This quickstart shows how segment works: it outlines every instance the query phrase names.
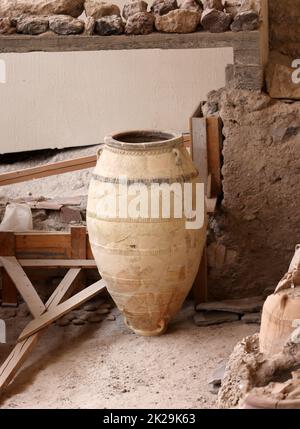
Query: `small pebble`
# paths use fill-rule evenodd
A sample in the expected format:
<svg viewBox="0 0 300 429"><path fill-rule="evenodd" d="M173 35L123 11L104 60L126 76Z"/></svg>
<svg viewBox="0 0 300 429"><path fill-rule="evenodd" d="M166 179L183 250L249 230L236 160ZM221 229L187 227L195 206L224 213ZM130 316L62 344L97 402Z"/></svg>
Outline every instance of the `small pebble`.
<svg viewBox="0 0 300 429"><path fill-rule="evenodd" d="M98 310L95 312L99 315L104 315L110 313L110 310L107 308L103 308Z"/></svg>
<svg viewBox="0 0 300 429"><path fill-rule="evenodd" d="M57 325L61 327L64 327L69 325L70 323L70 319L69 321L67 317L64 317L62 318L57 321Z"/></svg>
<svg viewBox="0 0 300 429"><path fill-rule="evenodd" d="M87 320L91 323L98 323L102 321L104 319L101 316L93 315Z"/></svg>
<svg viewBox="0 0 300 429"><path fill-rule="evenodd" d="M83 313L79 315L78 318L79 319L85 321L89 320L90 316L91 315L87 313Z"/></svg>
<svg viewBox="0 0 300 429"><path fill-rule="evenodd" d="M91 304L86 304L83 308L84 310L89 312L93 312L97 310L97 306L94 304L93 304L89 303Z"/></svg>
<svg viewBox="0 0 300 429"><path fill-rule="evenodd" d="M73 320L72 323L77 326L84 325L85 323L85 321L80 319L77 319L77 318Z"/></svg>
<svg viewBox="0 0 300 429"><path fill-rule="evenodd" d="M117 318L113 315L112 314L108 315L106 319L109 321L115 321L116 319Z"/></svg>

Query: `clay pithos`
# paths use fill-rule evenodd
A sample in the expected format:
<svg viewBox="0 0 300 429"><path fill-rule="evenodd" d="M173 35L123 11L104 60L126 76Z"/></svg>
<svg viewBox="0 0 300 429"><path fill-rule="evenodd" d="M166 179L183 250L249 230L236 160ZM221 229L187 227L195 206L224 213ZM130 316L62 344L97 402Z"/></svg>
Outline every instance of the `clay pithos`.
<svg viewBox="0 0 300 429"><path fill-rule="evenodd" d="M146 214L146 219L137 218L132 214L126 219L122 213L106 212L103 204L103 212L99 211L99 195L105 195L108 183L119 194L120 177L126 177L129 187L132 180L147 185L144 189L151 189L151 185L157 183L176 183L183 180L188 181L193 187L198 181L198 172L184 146L182 136L156 131L133 131L107 136L99 154L98 161L92 177L89 192L87 212L87 224L92 251L102 277L110 294L123 314L126 325L136 333L145 336L159 335L165 332L169 322L180 309L192 286L197 273L206 238L206 221L196 229L189 228L181 210L181 218L168 217L164 219L158 210L158 218Z"/></svg>

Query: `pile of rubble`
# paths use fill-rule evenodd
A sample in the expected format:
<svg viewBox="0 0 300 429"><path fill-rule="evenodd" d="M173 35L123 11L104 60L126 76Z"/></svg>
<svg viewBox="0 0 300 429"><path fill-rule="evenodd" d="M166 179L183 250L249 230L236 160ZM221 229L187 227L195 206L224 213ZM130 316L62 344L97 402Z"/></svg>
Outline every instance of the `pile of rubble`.
<svg viewBox="0 0 300 429"><path fill-rule="evenodd" d="M155 31L166 33L191 33L201 29L209 32L216 33L230 31L251 31L259 28L259 15L260 9L259 0L185 0L179 5L176 0L155 0L149 9L147 1L141 0L134 0L124 5L122 13L117 5L96 0L19 0L12 2L8 0L1 0L0 9L0 34L9 35L17 33L31 35L49 34L68 35L80 34L101 36L126 34L131 35L149 34Z"/></svg>

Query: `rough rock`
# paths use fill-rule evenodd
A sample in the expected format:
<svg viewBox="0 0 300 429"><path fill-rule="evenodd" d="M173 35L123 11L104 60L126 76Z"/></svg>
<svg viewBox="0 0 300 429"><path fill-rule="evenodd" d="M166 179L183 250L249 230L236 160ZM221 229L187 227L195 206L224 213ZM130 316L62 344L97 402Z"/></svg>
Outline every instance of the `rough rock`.
<svg viewBox="0 0 300 429"><path fill-rule="evenodd" d="M72 207L65 206L61 208L60 215L61 222L65 223L76 222L81 222L82 220L80 209ZM69 28L69 23L58 18L57 17L51 17L49 21L50 25L50 29L56 32L61 31L68 31L68 30L73 28L73 23ZM81 21L79 21L82 25L82 31L84 25ZM60 34L73 34L71 33L57 33ZM80 28L80 25L77 27ZM75 24L76 28L77 24ZM53 22L52 19L53 18Z"/></svg>
<svg viewBox="0 0 300 429"><path fill-rule="evenodd" d="M87 304L83 306L83 310L90 312L95 312L97 309L97 305L92 303L88 303L90 304Z"/></svg>
<svg viewBox="0 0 300 429"><path fill-rule="evenodd" d="M261 311L264 303L263 297L259 296L254 297L220 301L203 303L196 305L196 311L215 311L230 312L239 314L250 313L255 313Z"/></svg>
<svg viewBox="0 0 300 429"><path fill-rule="evenodd" d="M300 57L300 46L299 42L300 38L300 0L270 0L269 5L270 39L270 45L271 49L279 51L283 54L291 56L295 59Z"/></svg>
<svg viewBox="0 0 300 429"><path fill-rule="evenodd" d="M94 18L92 17L87 17L87 19L85 23L85 34L88 35L93 35L94 33L95 24L96 22Z"/></svg>
<svg viewBox="0 0 300 429"><path fill-rule="evenodd" d="M118 35L123 33L124 31L124 24L121 17L116 15L112 15L110 16L106 16L102 18L96 20L96 22L94 30L95 34L101 35L103 36L114 35Z"/></svg>
<svg viewBox="0 0 300 429"><path fill-rule="evenodd" d="M160 16L156 14L155 21L155 26L157 31L169 33L190 33L195 32L197 28L200 20L200 13L188 10L178 9L170 12L165 15Z"/></svg>
<svg viewBox="0 0 300 429"><path fill-rule="evenodd" d="M4 319L5 320L10 319L16 317L17 313L17 311L16 309L6 308L1 308L0 311L0 319Z"/></svg>
<svg viewBox="0 0 300 429"><path fill-rule="evenodd" d="M103 315L111 313L109 312L111 311L107 308L102 308L100 309L99 309L95 312L99 315Z"/></svg>
<svg viewBox="0 0 300 429"><path fill-rule="evenodd" d="M106 16L117 15L117 16L121 16L120 8L116 5L114 4L108 3L98 0L86 0L84 6L86 13L87 16L91 16L92 17L96 20Z"/></svg>
<svg viewBox="0 0 300 429"><path fill-rule="evenodd" d="M230 27L230 25L232 21L232 16L229 14L216 9L205 9L201 17L201 25L203 26L204 30L214 33L219 33L228 31Z"/></svg>
<svg viewBox="0 0 300 429"><path fill-rule="evenodd" d="M239 12L241 4L241 0L226 0L225 3L225 8L226 12L231 14L233 18L234 17L235 17L238 12Z"/></svg>
<svg viewBox="0 0 300 429"><path fill-rule="evenodd" d="M241 4L239 10L239 12L251 11L255 11L259 14L261 10L261 0L241 0ZM269 2L271 3L274 1L272 0Z"/></svg>
<svg viewBox="0 0 300 429"><path fill-rule="evenodd" d="M107 316L106 320L111 321L115 321L116 319L117 318L113 315L111 314Z"/></svg>
<svg viewBox="0 0 300 429"><path fill-rule="evenodd" d="M101 323L99 322L103 321L103 317L100 316L102 315L91 315L93 316L89 317L88 321L91 323Z"/></svg>
<svg viewBox="0 0 300 429"><path fill-rule="evenodd" d="M202 13L203 11L203 10L200 5L196 0L184 0L180 7L180 9L193 11L196 12Z"/></svg>
<svg viewBox="0 0 300 429"><path fill-rule="evenodd" d="M203 5L204 9L214 9L218 10L223 11L224 7L222 0L202 0Z"/></svg>
<svg viewBox="0 0 300 429"><path fill-rule="evenodd" d="M141 34L148 34L152 32L154 27L154 18L152 14L147 12L139 12L129 17L126 23L125 29L125 33L128 34L132 34L136 35Z"/></svg>
<svg viewBox="0 0 300 429"><path fill-rule="evenodd" d="M74 320L73 318L72 324L76 326L81 326L85 324L85 321L81 319L77 318L75 318Z"/></svg>
<svg viewBox="0 0 300 429"><path fill-rule="evenodd" d="M32 213L33 221L36 222L42 222L46 220L48 216L46 210L42 209L34 210L32 208Z"/></svg>
<svg viewBox="0 0 300 429"><path fill-rule="evenodd" d="M252 389L259 386L265 386L272 381L274 375L284 371L290 371L294 369L296 365L299 365L300 357L300 344L296 343L291 339L287 342L282 351L270 358L259 352L259 333L245 338L236 345L232 353L226 366L224 377L218 397L218 408L224 408L243 407L245 398Z"/></svg>
<svg viewBox="0 0 300 429"><path fill-rule="evenodd" d="M70 325L70 321L71 322L68 317L63 317L61 318L57 321L57 325L61 327L64 327Z"/></svg>
<svg viewBox="0 0 300 429"><path fill-rule="evenodd" d="M267 88L268 92L272 98L300 100L300 60L299 63L299 73L296 69L292 67L293 59L289 57L277 54L272 53L266 70L266 76ZM294 83L292 78L295 74L295 81L297 77L298 83Z"/></svg>
<svg viewBox="0 0 300 429"><path fill-rule="evenodd" d="M207 326L220 324L233 322L239 320L239 315L235 313L226 312L218 311L202 311L204 312L199 312L194 315L194 323L198 326Z"/></svg>
<svg viewBox="0 0 300 429"><path fill-rule="evenodd" d="M129 16L136 14L134 13L143 12L147 12L148 5L145 1L141 0L136 0L138 1L134 1L125 4L122 12L122 16L123 16L125 20L127 20Z"/></svg>
<svg viewBox="0 0 300 429"><path fill-rule="evenodd" d="M49 17L49 25L50 29L57 34L62 35L81 34L84 30L84 23L80 20L64 15L58 15ZM73 220L81 222L81 218L80 211L74 209L69 207L63 207L61 212L62 214L62 218L70 217L69 221ZM72 215L69 214L72 212Z"/></svg>
<svg viewBox="0 0 300 429"><path fill-rule="evenodd" d="M20 16L24 14L48 16L58 14L62 14L69 15L73 17L77 17L81 15L84 9L84 0L15 0L1 0L0 5L0 17L16 17Z"/></svg>
<svg viewBox="0 0 300 429"><path fill-rule="evenodd" d="M47 17L37 16L24 16L18 19L17 20L16 29L18 33L21 33L31 35L38 35L47 32L49 28L49 20Z"/></svg>
<svg viewBox="0 0 300 429"><path fill-rule="evenodd" d="M258 313L248 313L243 316L241 320L245 323L248 324L260 324L261 322L261 314L260 312Z"/></svg>
<svg viewBox="0 0 300 429"><path fill-rule="evenodd" d="M13 34L17 31L16 30L14 26L13 26L11 21L10 18L0 18L0 34L8 35Z"/></svg>
<svg viewBox="0 0 300 429"><path fill-rule="evenodd" d="M224 362L224 363L214 370L214 371L211 378L208 383L209 385L220 386L224 377L226 366L226 362Z"/></svg>
<svg viewBox="0 0 300 429"><path fill-rule="evenodd" d="M164 15L169 13L170 11L178 9L178 7L177 0L154 0L154 1L151 7L151 11L156 15Z"/></svg>
<svg viewBox="0 0 300 429"><path fill-rule="evenodd" d="M259 27L259 15L254 11L246 11L244 12L240 12L234 17L234 21L231 25L231 30L235 32L244 31L253 31L258 29Z"/></svg>

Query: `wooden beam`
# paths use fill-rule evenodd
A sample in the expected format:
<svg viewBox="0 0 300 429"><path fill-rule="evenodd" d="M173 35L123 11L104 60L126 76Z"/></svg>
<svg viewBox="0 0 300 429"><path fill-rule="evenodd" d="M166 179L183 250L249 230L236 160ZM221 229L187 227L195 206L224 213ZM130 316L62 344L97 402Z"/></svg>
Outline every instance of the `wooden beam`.
<svg viewBox="0 0 300 429"><path fill-rule="evenodd" d="M41 333L40 332L33 335L21 342L16 344L13 350L0 368L0 395L9 384L23 364L27 357L34 347ZM80 273L80 269L70 269L62 281L53 293L45 305L43 310L50 310L54 308L59 304L70 294L74 282Z"/></svg>
<svg viewBox="0 0 300 429"><path fill-rule="evenodd" d="M26 169L4 173L0 174L0 186L2 186L28 181L39 178L48 177L54 175L62 174L83 169L92 168L96 165L97 158L95 154L91 156L89 156L68 160L62 161L50 164L43 165Z"/></svg>
<svg viewBox="0 0 300 429"><path fill-rule="evenodd" d="M195 165L199 173L200 182L204 184L206 194L207 189L208 166L207 141L206 121L205 118L197 117L191 117L191 125L192 147L192 157Z"/></svg>
<svg viewBox="0 0 300 429"><path fill-rule="evenodd" d="M15 257L0 257L0 260L4 268L11 279L20 293L22 297L26 303L30 311L35 318L39 316L43 312L45 307L43 303L40 299L35 289L28 278L26 274L20 265Z"/></svg>
<svg viewBox="0 0 300 429"><path fill-rule="evenodd" d="M71 255L72 259L86 259L87 249L87 231L85 226L73 226L75 227L71 227Z"/></svg>
<svg viewBox="0 0 300 429"><path fill-rule="evenodd" d="M13 282L8 275L6 271L2 268L0 268L1 277L2 281L2 289L1 293L2 303L3 306L17 306L18 303L17 290ZM0 231L0 256L15 256L15 236L13 232L6 232Z"/></svg>
<svg viewBox="0 0 300 429"><path fill-rule="evenodd" d="M17 262L24 268L36 268L51 269L64 268L68 269L73 268L96 269L97 267L95 260L77 260L67 259L63 260L55 259L51 260L27 259L21 259ZM1 262L1 258L0 257L0 266L4 266Z"/></svg>
<svg viewBox="0 0 300 429"><path fill-rule="evenodd" d="M220 118L216 116L206 116L207 136L207 152L208 172L211 176L212 181L211 184L211 197L216 197L222 193L221 163L222 134L222 127Z"/></svg>
<svg viewBox="0 0 300 429"><path fill-rule="evenodd" d="M193 288L194 305L196 306L197 304L208 301L207 300L207 285L208 281L207 270L207 255L206 244L205 244L197 276L194 283Z"/></svg>
<svg viewBox="0 0 300 429"><path fill-rule="evenodd" d="M51 34L46 34L39 36L13 35L11 36L0 36L0 53L11 52L25 52L42 51L51 52L74 51L124 50L139 49L192 49L211 48L232 47L241 49L244 47L249 49L254 48L260 43L260 31L242 32L237 33L230 31L223 33L212 33L201 31L195 33L185 34L181 34L161 33L155 32L148 35L126 36L128 35L112 36L86 36L82 35L76 36L59 36Z"/></svg>
<svg viewBox="0 0 300 429"><path fill-rule="evenodd" d="M39 317L35 319L27 325L19 337L18 342L19 342L29 337L49 325L63 316L74 309L91 299L102 291L105 290L106 286L103 280L100 280L67 300L61 304L43 314Z"/></svg>

